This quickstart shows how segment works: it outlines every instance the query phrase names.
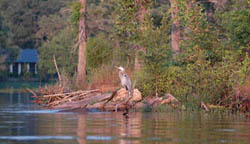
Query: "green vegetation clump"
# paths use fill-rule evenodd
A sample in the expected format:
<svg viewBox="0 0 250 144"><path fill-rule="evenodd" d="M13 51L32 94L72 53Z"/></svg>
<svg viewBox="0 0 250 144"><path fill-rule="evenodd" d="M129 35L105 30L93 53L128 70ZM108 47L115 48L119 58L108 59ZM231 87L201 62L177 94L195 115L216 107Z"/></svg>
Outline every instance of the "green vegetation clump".
<svg viewBox="0 0 250 144"><path fill-rule="evenodd" d="M89 70L92 70L97 68L103 65L107 65L107 64L111 63L113 54L113 50L112 46L109 41L109 40L105 34L101 33L94 37L90 37L87 42L87 66Z"/></svg>
<svg viewBox="0 0 250 144"><path fill-rule="evenodd" d="M70 75L74 75L77 63L77 57L76 53L71 53L72 49L74 45L74 37L73 30L69 27L60 31L57 36L53 37L53 39L52 40L45 43L38 49L39 51L39 72L41 75L46 77L46 74L55 74L56 72L53 56L55 56L56 60L58 66L60 71L64 71Z"/></svg>
<svg viewBox="0 0 250 144"><path fill-rule="evenodd" d="M237 87L244 86L243 82L247 80L250 74L249 55L249 41L248 22L250 18L246 16L246 10L245 9L240 12L234 12L230 11L223 14L222 21L218 21L216 25L208 21L203 11L203 7L199 5L193 5L193 9L188 9L186 2L179 5L180 9L180 13L178 17L181 19L182 25L187 29L182 31L184 39L181 40L180 53L176 57L172 57L170 46L161 40L168 41L171 27L168 25L168 21L162 20L162 24L157 28L150 28L144 31L145 37L142 36L144 46L146 50L145 54L143 58L144 62L144 67L137 75L138 82L137 85L142 92L144 96L162 96L167 93L170 93L176 97L180 102L184 104L186 108L197 109L202 101L203 102L211 104L224 105L230 107L233 105ZM233 17L231 13L241 15L237 17ZM238 17L245 17L243 21L238 20ZM224 21L231 21L226 26ZM249 87L250 85L245 83L245 86ZM231 45L228 44L230 41Z"/></svg>
<svg viewBox="0 0 250 144"><path fill-rule="evenodd" d="M78 27L79 22L81 17L81 13L80 11L82 7L81 3L77 1L76 1L74 2L73 2L70 4L72 12L71 13L71 22L74 27L76 33L77 33Z"/></svg>

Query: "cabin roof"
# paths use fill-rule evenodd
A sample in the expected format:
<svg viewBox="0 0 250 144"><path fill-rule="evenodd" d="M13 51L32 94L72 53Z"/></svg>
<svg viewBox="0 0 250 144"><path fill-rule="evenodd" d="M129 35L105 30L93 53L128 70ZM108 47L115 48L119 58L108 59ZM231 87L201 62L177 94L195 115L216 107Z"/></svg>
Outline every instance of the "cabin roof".
<svg viewBox="0 0 250 144"><path fill-rule="evenodd" d="M14 62L23 63L37 63L38 61L38 54L37 49L22 49L18 57L17 56L17 60Z"/></svg>

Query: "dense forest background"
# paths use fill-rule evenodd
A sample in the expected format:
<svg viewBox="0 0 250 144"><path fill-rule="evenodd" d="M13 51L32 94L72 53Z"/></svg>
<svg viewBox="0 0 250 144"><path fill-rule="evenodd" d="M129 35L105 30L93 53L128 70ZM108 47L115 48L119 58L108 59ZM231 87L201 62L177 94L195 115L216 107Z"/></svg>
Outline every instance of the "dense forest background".
<svg viewBox="0 0 250 144"><path fill-rule="evenodd" d="M167 93L171 93L184 103L196 106L198 102L203 101L215 104L231 105L235 95L249 96L250 86L250 61L249 57L250 51L250 17L249 0L179 0L175 1L171 0L87 0L86 9L86 35L87 39L86 60L87 80L91 88L103 85L111 87L117 86L119 82L114 66L121 65L125 67L144 96L161 96ZM55 56L60 70L69 81L74 79L77 68L77 50L75 46L77 42L78 29L82 6L80 2L75 0L0 0L0 7L0 77L6 77L6 67L4 61L9 54L14 61L20 49L29 48L39 49L39 74L41 79L45 79L51 74L55 74L56 70L53 61L53 55Z"/></svg>

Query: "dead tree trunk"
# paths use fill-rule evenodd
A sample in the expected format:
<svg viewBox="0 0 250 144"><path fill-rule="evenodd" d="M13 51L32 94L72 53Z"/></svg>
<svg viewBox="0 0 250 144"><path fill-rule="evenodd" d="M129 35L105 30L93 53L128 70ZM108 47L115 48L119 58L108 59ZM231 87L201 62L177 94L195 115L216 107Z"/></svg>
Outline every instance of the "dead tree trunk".
<svg viewBox="0 0 250 144"><path fill-rule="evenodd" d="M79 0L82 5L82 8L80 12L81 14L79 25L79 32L78 36L79 42L78 59L77 76L77 83L79 87L83 87L85 85L86 81L86 0Z"/></svg>
<svg viewBox="0 0 250 144"><path fill-rule="evenodd" d="M178 10L177 1L173 0L170 0L172 11L173 9L172 13L172 17L173 21L171 33L171 46L175 57L176 53L177 55L179 51L180 33L180 21L177 17Z"/></svg>

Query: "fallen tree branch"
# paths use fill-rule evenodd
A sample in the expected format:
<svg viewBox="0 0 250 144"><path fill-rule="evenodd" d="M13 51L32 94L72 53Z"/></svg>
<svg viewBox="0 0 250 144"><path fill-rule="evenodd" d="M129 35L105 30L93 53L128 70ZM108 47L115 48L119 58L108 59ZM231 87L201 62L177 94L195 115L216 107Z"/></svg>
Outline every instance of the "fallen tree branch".
<svg viewBox="0 0 250 144"><path fill-rule="evenodd" d="M32 90L28 88L26 88L26 90L33 94L34 97L38 97L36 93Z"/></svg>

